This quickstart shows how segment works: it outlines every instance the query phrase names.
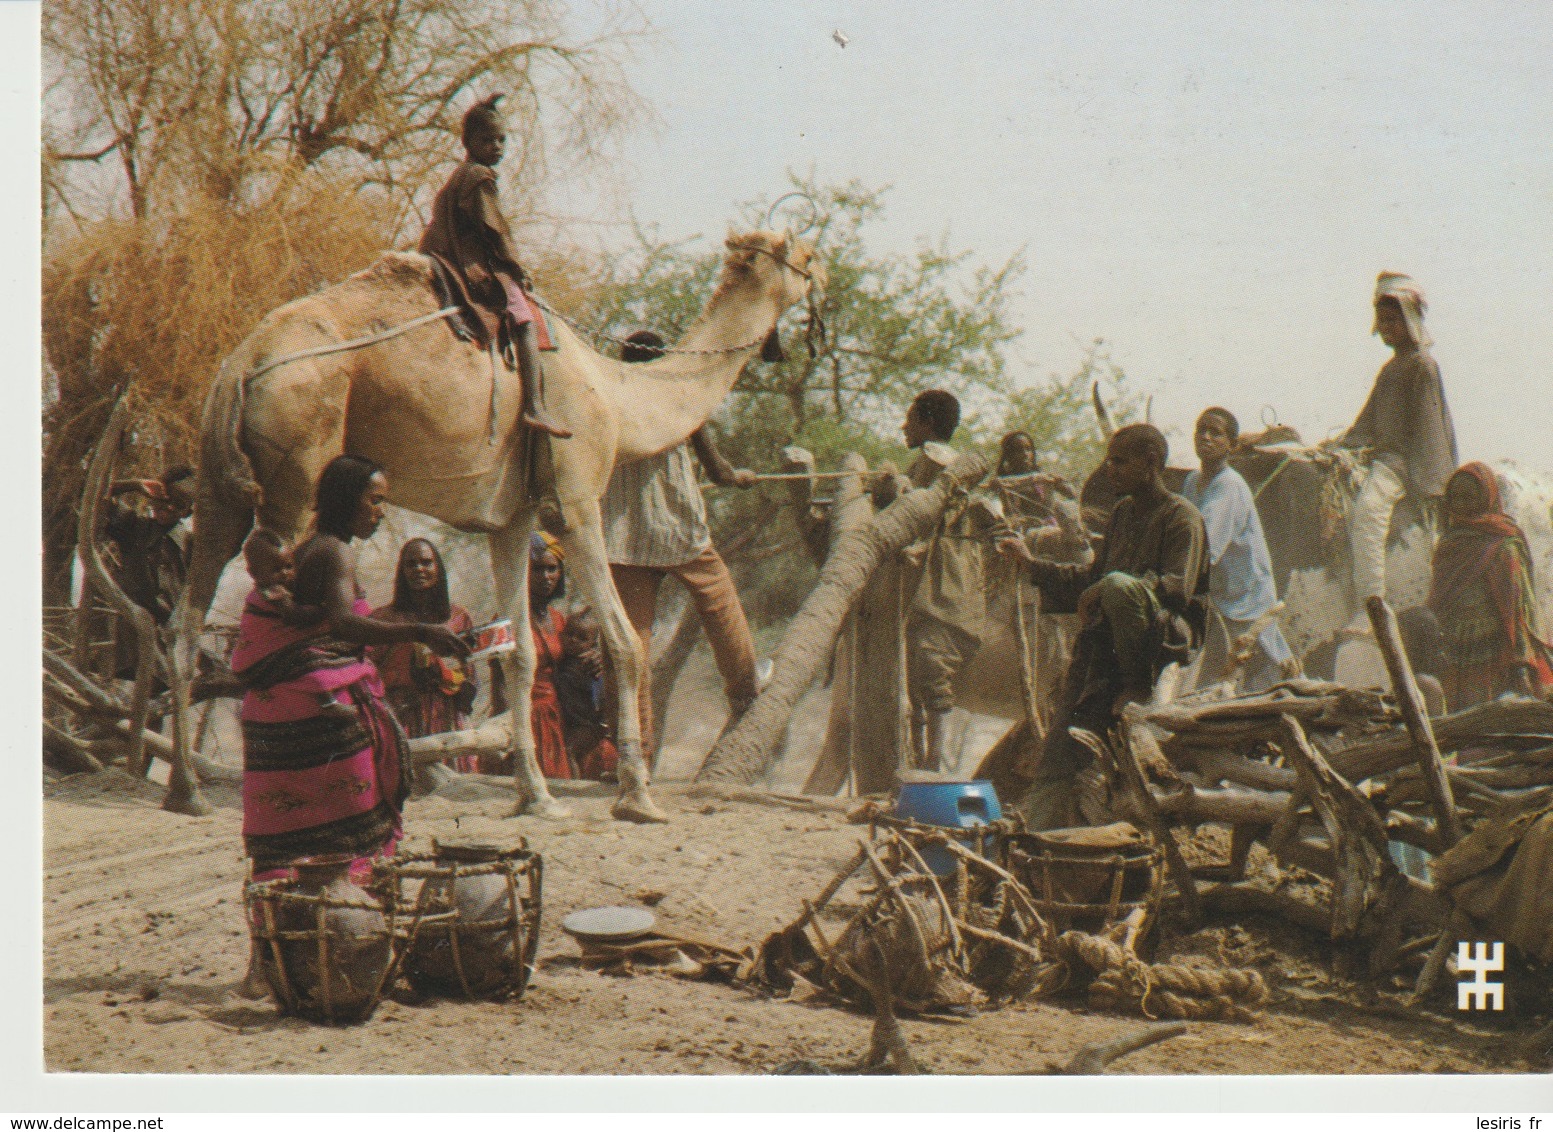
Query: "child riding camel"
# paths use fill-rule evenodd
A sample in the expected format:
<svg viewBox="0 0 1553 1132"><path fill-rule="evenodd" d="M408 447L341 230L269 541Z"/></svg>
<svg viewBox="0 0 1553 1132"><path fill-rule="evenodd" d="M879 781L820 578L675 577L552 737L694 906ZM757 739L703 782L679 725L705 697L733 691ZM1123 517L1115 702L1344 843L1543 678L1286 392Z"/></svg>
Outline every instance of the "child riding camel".
<svg viewBox="0 0 1553 1132"><path fill-rule="evenodd" d="M570 437L571 432L546 414L543 406L542 371L539 351L553 349L540 311L529 296L530 279L518 261L508 223L499 206L495 167L502 160L506 141L505 127L495 107L502 95L496 93L473 106L462 119L462 141L467 155L434 199L432 217L417 250L440 260L454 273L471 302L504 314L517 361L522 389L524 423L556 438Z"/></svg>

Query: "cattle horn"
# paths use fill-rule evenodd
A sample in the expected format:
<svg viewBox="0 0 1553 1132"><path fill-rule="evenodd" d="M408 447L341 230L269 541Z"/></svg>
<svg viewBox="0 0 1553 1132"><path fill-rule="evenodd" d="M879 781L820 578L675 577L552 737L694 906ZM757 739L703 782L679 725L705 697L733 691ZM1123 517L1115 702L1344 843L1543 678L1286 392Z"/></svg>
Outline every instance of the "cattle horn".
<svg viewBox="0 0 1553 1132"><path fill-rule="evenodd" d="M1092 400L1103 439L1108 443L1115 432L1115 428L1108 411L1101 397L1099 382L1093 382L1092 387Z"/></svg>

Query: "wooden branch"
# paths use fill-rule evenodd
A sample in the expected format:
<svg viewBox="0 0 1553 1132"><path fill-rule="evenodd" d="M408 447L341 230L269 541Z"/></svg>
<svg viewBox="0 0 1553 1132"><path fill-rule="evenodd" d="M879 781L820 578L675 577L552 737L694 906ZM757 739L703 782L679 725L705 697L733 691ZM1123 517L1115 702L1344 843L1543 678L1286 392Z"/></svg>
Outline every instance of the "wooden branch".
<svg viewBox="0 0 1553 1132"><path fill-rule="evenodd" d="M115 696L98 685L61 656L48 650L43 650L42 660L46 672L57 679L96 710L112 716L128 718L131 710Z"/></svg>
<svg viewBox="0 0 1553 1132"><path fill-rule="evenodd" d="M1462 832L1449 781L1445 774L1441 754L1431 727L1428 713L1403 647L1395 615L1382 597L1367 599L1367 611L1410 737L1431 797L1443 843L1448 847L1460 840Z"/></svg>
<svg viewBox="0 0 1553 1132"><path fill-rule="evenodd" d="M1471 922L1466 913L1459 909L1454 909L1441 930L1438 940L1429 955L1415 985L1412 1001L1416 1004L1427 998L1433 991L1443 971L1450 952L1457 942L1471 930Z"/></svg>
<svg viewBox="0 0 1553 1132"><path fill-rule="evenodd" d="M1210 789L1183 783L1181 789L1169 791L1150 790L1159 814L1189 823L1216 822L1232 825L1248 824L1270 826L1287 812L1293 796L1287 792L1268 792L1240 789Z"/></svg>
<svg viewBox="0 0 1553 1132"><path fill-rule="evenodd" d="M775 657L772 680L738 724L720 737L697 775L697 782L720 781L751 784L770 766L797 702L831 657L838 632L872 574L884 559L930 531L955 493L986 476L988 461L975 452L960 456L931 486L910 492L862 527L843 535L832 552L816 586L792 620Z"/></svg>
<svg viewBox="0 0 1553 1132"><path fill-rule="evenodd" d="M1274 766L1269 763L1229 751L1216 748L1178 747L1168 741L1161 747L1173 765L1191 769L1210 782L1222 781L1263 791L1292 793L1298 786L1298 776L1292 768Z"/></svg>
<svg viewBox="0 0 1553 1132"><path fill-rule="evenodd" d="M155 641L155 625L150 613L133 602L125 595L106 566L101 539L101 510L128 425L128 399L121 395L116 402L94 451L86 475L80 503L77 531L77 548L87 572L90 589L99 592L132 629L136 639L136 670L129 714L134 723L127 756L129 774L137 776L143 774L145 767L145 747L142 739L149 716L149 694L158 659ZM89 604L89 597L83 597L83 604Z"/></svg>
<svg viewBox="0 0 1553 1132"><path fill-rule="evenodd" d="M1089 1043L1082 1047L1065 1066L1056 1071L1061 1075L1091 1076L1103 1074L1110 1064L1122 1057L1157 1043L1187 1033L1188 1027L1184 1022L1170 1022L1147 1027L1108 1042Z"/></svg>
<svg viewBox="0 0 1553 1132"><path fill-rule="evenodd" d="M1337 774L1310 744L1297 720L1285 715L1281 721L1284 755L1299 772L1303 787L1328 834L1335 860L1331 933L1335 941L1348 941L1364 935L1381 939L1378 951L1385 951L1384 942L1394 931L1400 943L1400 924L1387 924L1388 913L1407 882L1390 858L1384 827L1368 800Z"/></svg>
<svg viewBox="0 0 1553 1132"><path fill-rule="evenodd" d="M1245 883L1216 885L1205 891L1203 897L1205 906L1215 913L1240 914L1256 914L1276 916L1314 933L1328 936L1331 926L1331 913L1329 909L1299 899L1287 893L1270 891Z"/></svg>
<svg viewBox="0 0 1553 1132"><path fill-rule="evenodd" d="M1431 729L1441 750L1451 751L1501 735L1514 736L1553 734L1553 703L1529 700L1505 699L1482 704L1430 721ZM1333 769L1351 782L1361 782L1417 762L1412 738L1405 729L1395 729L1380 736L1366 736L1331 751L1327 756Z"/></svg>
<svg viewBox="0 0 1553 1132"><path fill-rule="evenodd" d="M1193 923L1200 922L1202 912L1201 903L1195 881L1164 816L1159 810L1145 779L1132 742L1153 743L1152 735L1139 716L1128 713L1113 733L1119 739L1112 747L1092 733L1079 728L1069 728L1070 734L1094 753L1112 774L1135 822L1151 835L1164 852L1168 871L1181 896L1188 920Z"/></svg>
<svg viewBox="0 0 1553 1132"><path fill-rule="evenodd" d="M92 773L99 773L104 769L103 764L96 758L87 745L87 742L69 734L45 719L43 723L43 744L45 749L51 751L74 770Z"/></svg>
<svg viewBox="0 0 1553 1132"><path fill-rule="evenodd" d="M491 718L476 728L441 733L410 739L407 747L416 766L441 762L460 756L472 754L485 754L508 751L512 746L511 712Z"/></svg>

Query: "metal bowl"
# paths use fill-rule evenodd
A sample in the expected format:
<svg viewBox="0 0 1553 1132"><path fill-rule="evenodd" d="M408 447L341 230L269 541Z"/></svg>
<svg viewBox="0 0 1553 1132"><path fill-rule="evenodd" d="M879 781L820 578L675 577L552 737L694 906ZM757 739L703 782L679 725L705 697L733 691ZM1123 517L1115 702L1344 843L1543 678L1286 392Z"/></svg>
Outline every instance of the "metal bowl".
<svg viewBox="0 0 1553 1132"><path fill-rule="evenodd" d="M562 922L562 929L579 940L598 942L614 942L625 941L645 936L653 930L656 922L654 914L646 908L631 906L613 906L581 910L568 915Z"/></svg>

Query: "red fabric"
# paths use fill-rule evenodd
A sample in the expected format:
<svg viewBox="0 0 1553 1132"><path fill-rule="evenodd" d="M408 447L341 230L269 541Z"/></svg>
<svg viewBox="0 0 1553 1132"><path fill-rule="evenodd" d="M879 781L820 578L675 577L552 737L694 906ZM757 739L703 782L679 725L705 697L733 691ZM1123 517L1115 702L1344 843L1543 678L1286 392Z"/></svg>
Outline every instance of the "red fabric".
<svg viewBox="0 0 1553 1132"><path fill-rule="evenodd" d="M382 807L388 808L386 837L373 856L389 855L402 835L401 814L405 786L402 741L384 697L384 690L372 662L366 661L314 671L266 690L246 693L241 718L255 726L310 720L322 714L320 691L332 696L346 691L370 737L370 745L343 757L332 758L326 763L283 770L254 770L245 765L242 785L243 835L259 838L283 834L353 818ZM308 636L265 614L273 608L255 593L246 602L232 671L240 674L267 656ZM358 596L352 611L366 617L371 606ZM255 879L266 879L280 874L271 869ZM360 857L352 866L365 868L368 857ZM252 738L245 725L245 754Z"/></svg>
<svg viewBox="0 0 1553 1132"><path fill-rule="evenodd" d="M1529 666L1533 688L1541 692L1553 687L1553 667L1548 644L1536 636L1530 571L1531 555L1525 535L1514 519L1504 512L1497 476L1482 462L1471 462L1458 469L1451 478L1465 474L1478 482L1486 502L1483 510L1471 516L1450 516L1447 532L1435 549L1429 603L1449 635L1447 623L1455 607L1472 586L1481 584L1488 592L1503 635L1503 646L1491 673L1475 672L1468 675L1477 678L1492 677L1490 691L1494 695L1502 675L1518 665ZM1469 705L1452 701L1452 709Z"/></svg>
<svg viewBox="0 0 1553 1132"><path fill-rule="evenodd" d="M368 654L377 667L395 713L410 739L457 730L466 727L467 717L456 708L458 676L472 678L472 671L453 660L437 656L413 641L369 648ZM455 603L444 626L452 633L461 634L473 628L472 616ZM373 611L373 619L407 624L414 619L388 605ZM477 770L477 756L460 756L452 765L462 773ZM430 686L434 676L440 676L437 687Z"/></svg>
<svg viewBox="0 0 1553 1132"><path fill-rule="evenodd" d="M509 312L514 322L519 325L531 323L534 329L536 348L545 351L552 351L556 349L549 334L547 324L541 310L516 282L502 276L501 280L507 295Z"/></svg>
<svg viewBox="0 0 1553 1132"><path fill-rule="evenodd" d="M567 753L559 698L554 683L555 668L563 653L561 638L566 618L557 610L548 607L531 622L537 654L537 662L531 697L532 709L532 730L540 769L547 779L572 779L574 775Z"/></svg>
<svg viewBox="0 0 1553 1132"><path fill-rule="evenodd" d="M578 758L578 778L596 781L606 780L616 775L619 761L619 752L612 740L602 736L593 746Z"/></svg>

